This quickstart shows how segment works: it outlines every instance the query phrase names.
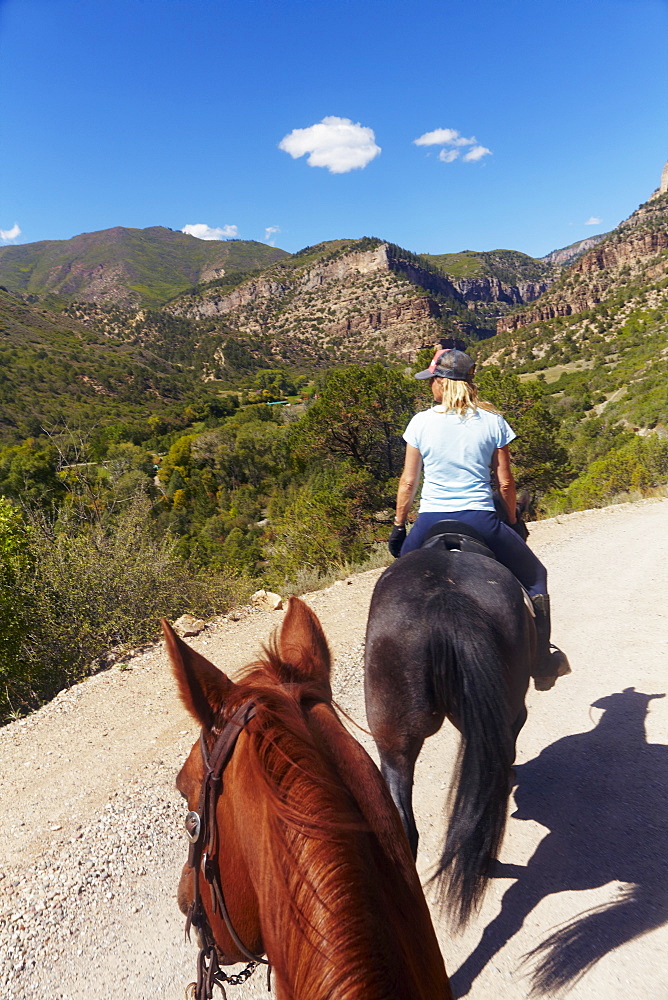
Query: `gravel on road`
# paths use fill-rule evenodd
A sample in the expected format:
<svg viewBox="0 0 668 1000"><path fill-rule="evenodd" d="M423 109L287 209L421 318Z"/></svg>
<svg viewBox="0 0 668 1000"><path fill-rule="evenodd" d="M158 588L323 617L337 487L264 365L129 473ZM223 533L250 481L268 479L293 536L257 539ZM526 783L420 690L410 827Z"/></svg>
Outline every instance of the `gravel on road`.
<svg viewBox="0 0 668 1000"><path fill-rule="evenodd" d="M564 516L531 525L531 543L550 572L555 640L568 652L574 673L549 692L529 694L529 718L518 745L518 784L498 870L478 917L456 938L434 910L444 956L458 995L483 1000L556 996L569 988L571 1000L664 1000L668 995L665 873L665 806L668 718L666 691L668 580L668 500L656 500ZM0 729L0 998L58 1000L179 998L194 976L196 948L184 940L184 921L175 903L176 883L187 853L181 801L173 781L196 735L196 727L178 701L161 643L141 649L133 658L64 691L40 712ZM370 571L305 597L321 618L335 657L334 694L358 738L373 753L363 711L363 637L369 600L380 571ZM415 807L421 838L418 867L425 878L442 842L444 804L457 735L446 727L424 747L416 772ZM247 610L212 622L191 644L232 675L255 658L283 613ZM227 994L241 1000L267 996L263 973ZM550 938L554 930L574 922L581 936Z"/></svg>

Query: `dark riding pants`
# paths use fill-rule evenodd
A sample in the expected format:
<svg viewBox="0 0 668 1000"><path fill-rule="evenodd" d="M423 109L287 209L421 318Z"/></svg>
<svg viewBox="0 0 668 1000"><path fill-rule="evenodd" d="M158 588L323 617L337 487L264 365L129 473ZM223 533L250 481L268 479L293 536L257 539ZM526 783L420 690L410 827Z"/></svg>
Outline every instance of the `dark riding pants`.
<svg viewBox="0 0 668 1000"><path fill-rule="evenodd" d="M513 572L531 597L541 594L547 594L547 570L527 545L511 527L502 522L495 512L490 510L465 510L455 512L423 513L419 514L401 549L401 556L420 547L429 529L440 520L450 519L463 521L477 531L500 562Z"/></svg>

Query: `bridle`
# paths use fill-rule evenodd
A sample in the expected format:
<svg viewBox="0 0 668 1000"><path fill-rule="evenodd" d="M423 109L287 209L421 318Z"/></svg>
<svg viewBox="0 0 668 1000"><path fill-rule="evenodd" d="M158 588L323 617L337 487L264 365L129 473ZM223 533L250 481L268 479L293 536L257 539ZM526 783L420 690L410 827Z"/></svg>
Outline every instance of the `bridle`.
<svg viewBox="0 0 668 1000"><path fill-rule="evenodd" d="M222 788L223 771L230 760L239 735L256 714L255 702L250 701L241 705L224 724L210 753L207 748L204 730L200 733L200 748L204 765L204 773L197 811L188 812L185 824L190 843L188 866L193 870L194 896L188 911L185 932L189 939L191 926L195 926L200 936L197 982L188 985L185 996L191 1000L212 1000L214 985L219 986L225 998L224 983L237 984L248 978L259 964L265 964L270 968L268 960L252 953L241 941L232 924L221 887L218 859L218 834L216 822L216 807ZM250 962L240 974L229 976L220 968L217 947L202 904L199 885L200 870L209 885L211 896L211 909L214 914L219 910L232 940L237 948Z"/></svg>

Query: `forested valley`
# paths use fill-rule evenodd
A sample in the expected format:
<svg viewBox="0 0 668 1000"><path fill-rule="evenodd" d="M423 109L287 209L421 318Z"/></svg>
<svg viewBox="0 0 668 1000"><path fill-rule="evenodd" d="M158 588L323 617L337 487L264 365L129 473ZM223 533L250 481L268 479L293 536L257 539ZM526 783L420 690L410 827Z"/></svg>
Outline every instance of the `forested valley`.
<svg viewBox="0 0 668 1000"><path fill-rule="evenodd" d="M0 722L25 713L62 688L156 636L159 617L214 616L244 604L259 587L287 594L316 589L361 568L383 565L403 453L402 432L412 413L430 403L428 388L411 377L429 362L439 336L462 337L478 365L480 395L502 411L518 434L512 456L518 487L530 490L534 518L662 492L668 480L668 297L665 194L549 280L548 290L514 310L494 302L467 303L441 258L423 259L377 240L324 244L270 265L243 256L244 269L197 286L159 308L95 303L18 290L1 292L0 460ZM496 252L508 281L509 256ZM498 333L489 337L490 315L497 315ZM404 342L412 327L417 329L407 351Z"/></svg>

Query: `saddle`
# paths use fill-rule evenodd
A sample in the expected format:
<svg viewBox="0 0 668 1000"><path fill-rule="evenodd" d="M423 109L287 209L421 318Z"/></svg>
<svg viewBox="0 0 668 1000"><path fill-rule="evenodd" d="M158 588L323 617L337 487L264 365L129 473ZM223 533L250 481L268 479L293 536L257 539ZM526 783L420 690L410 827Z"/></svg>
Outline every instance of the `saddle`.
<svg viewBox="0 0 668 1000"><path fill-rule="evenodd" d="M496 560L496 556L485 543L481 535L475 529L464 522L450 519L444 519L433 525L428 531L420 548L444 548L448 551L457 551L475 553Z"/></svg>
<svg viewBox="0 0 668 1000"><path fill-rule="evenodd" d="M444 519L433 525L428 531L420 548L443 548L449 551L471 552L498 561L493 553L485 543L481 535L475 529L464 522L452 519ZM535 611L531 599L523 585L517 581L522 591L524 602L531 616L535 619Z"/></svg>

